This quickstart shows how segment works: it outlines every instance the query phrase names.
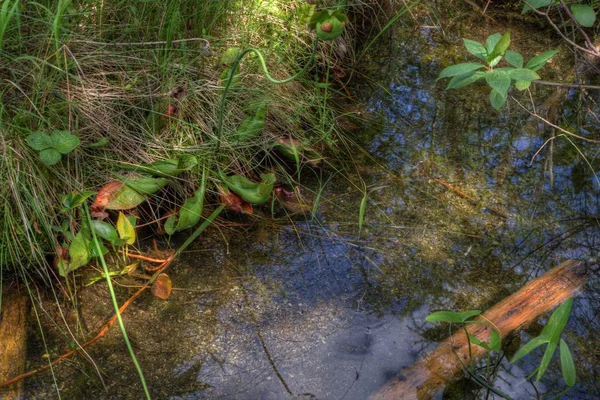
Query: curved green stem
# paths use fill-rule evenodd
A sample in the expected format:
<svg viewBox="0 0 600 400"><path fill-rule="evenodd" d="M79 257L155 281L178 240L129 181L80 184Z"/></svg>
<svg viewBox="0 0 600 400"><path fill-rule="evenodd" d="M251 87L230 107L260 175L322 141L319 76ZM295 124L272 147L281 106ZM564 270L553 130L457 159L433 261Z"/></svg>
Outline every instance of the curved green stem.
<svg viewBox="0 0 600 400"><path fill-rule="evenodd" d="M128 337L121 315L110 276L106 262L102 254L97 236L94 229L90 229L92 236L93 243L98 254L103 271L111 297L112 302L120 329L121 331L129 353L133 363L138 373L146 398L150 400L151 398L144 376L143 372L136 357ZM93 227L92 222L88 207L86 203L84 203L84 208L88 226Z"/></svg>
<svg viewBox="0 0 600 400"><path fill-rule="evenodd" d="M316 38L314 42L310 57L310 59L300 71L293 75L287 78L279 80L272 77L268 70L264 57L258 49L253 48L249 48L239 53L232 65L229 72L222 96L218 112L217 145L214 154L217 155L220 149L223 125L223 116L227 95L233 82L234 77L241 61L246 54L253 53L258 57L259 63L264 74L268 81L277 85L285 84L301 77L307 72L313 61L318 47L318 38Z"/></svg>

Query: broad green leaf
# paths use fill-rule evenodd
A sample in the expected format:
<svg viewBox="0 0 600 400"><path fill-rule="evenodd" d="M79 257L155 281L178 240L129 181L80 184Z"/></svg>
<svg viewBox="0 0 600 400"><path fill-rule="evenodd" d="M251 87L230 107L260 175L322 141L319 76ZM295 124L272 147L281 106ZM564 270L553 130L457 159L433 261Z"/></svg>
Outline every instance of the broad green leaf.
<svg viewBox="0 0 600 400"><path fill-rule="evenodd" d="M515 51L509 50L507 50L505 56L506 61L511 65L517 68L522 68L524 60L523 61L523 56L519 53Z"/></svg>
<svg viewBox="0 0 600 400"><path fill-rule="evenodd" d="M562 338L560 341L560 353L561 367L563 378L565 382L568 386L573 386L576 381L576 371L573 359L570 351L568 346Z"/></svg>
<svg viewBox="0 0 600 400"><path fill-rule="evenodd" d="M583 26L590 28L594 26L596 19L596 14L593 8L588 5L580 4L574 4L570 6L573 16L578 23Z"/></svg>
<svg viewBox="0 0 600 400"><path fill-rule="evenodd" d="M327 41L335 39L339 37L343 33L344 23L336 18L330 18L330 19L317 23L316 32L318 38L322 40Z"/></svg>
<svg viewBox="0 0 600 400"><path fill-rule="evenodd" d="M510 44L510 30L507 30L501 37L495 45L492 51L488 53L487 61L491 63L495 59L500 56L503 56L507 50Z"/></svg>
<svg viewBox="0 0 600 400"><path fill-rule="evenodd" d="M262 180L261 182L254 182L241 175L237 175L227 176L220 171L220 177L227 187L246 201L252 204L264 204L270 197L276 179L274 173L262 174L260 175Z"/></svg>
<svg viewBox="0 0 600 400"><path fill-rule="evenodd" d="M202 215L203 206L205 191L205 187L203 186L194 192L194 196L186 200L180 210L178 215L171 215L167 220L164 227L166 232L170 235L178 231L192 227L199 221Z"/></svg>
<svg viewBox="0 0 600 400"><path fill-rule="evenodd" d="M550 5L550 4L554 2L554 0L527 0L524 5L522 13L525 13L533 8L534 9L538 9L542 7L546 7Z"/></svg>
<svg viewBox="0 0 600 400"><path fill-rule="evenodd" d="M28 146L35 150L40 151L53 147L53 143L49 135L41 132L37 132L35 133L29 134L25 140Z"/></svg>
<svg viewBox="0 0 600 400"><path fill-rule="evenodd" d="M479 43L479 42L463 38L464 45L467 50L470 53L476 57L484 61L486 61L487 57L487 52L484 46Z"/></svg>
<svg viewBox="0 0 600 400"><path fill-rule="evenodd" d="M80 267L86 265L90 261L91 257L89 249L90 245L90 241L86 234L82 231L79 231L71 243L69 247L69 251L70 261L68 268L68 270L64 271L65 275L74 270Z"/></svg>
<svg viewBox="0 0 600 400"><path fill-rule="evenodd" d="M559 52L556 50L551 50L543 53L534 57L531 59L529 61L525 66L525 68L535 71L536 71L543 67L551 57L552 57Z"/></svg>
<svg viewBox="0 0 600 400"><path fill-rule="evenodd" d="M40 158L44 164L48 165L49 166L57 164L61 159L61 153L57 150L53 148L47 148L49 149L42 150L39 154Z"/></svg>
<svg viewBox="0 0 600 400"><path fill-rule="evenodd" d="M500 55L498 55L490 61L488 63L490 67L494 67L502 60L502 56Z"/></svg>
<svg viewBox="0 0 600 400"><path fill-rule="evenodd" d="M452 78L445 90L452 89L456 89L464 87L470 84L478 81L484 77L485 73L482 71L472 71L462 75L458 75Z"/></svg>
<svg viewBox="0 0 600 400"><path fill-rule="evenodd" d="M92 227L94 231L98 236L112 244L115 244L115 242L119 237L116 229L110 224L106 222L97 220L92 220Z"/></svg>
<svg viewBox="0 0 600 400"><path fill-rule="evenodd" d="M507 98L505 94L504 96L498 92L494 89L493 88L490 94L490 102L493 107L497 110L501 109L505 103Z"/></svg>
<svg viewBox="0 0 600 400"><path fill-rule="evenodd" d="M463 312L445 311L440 311L429 314L426 318L426 322L440 322L459 323L463 323L468 319L481 313L481 310L471 310Z"/></svg>
<svg viewBox="0 0 600 400"><path fill-rule="evenodd" d="M514 70L509 72L510 77L512 80L521 81L532 81L536 80L540 78L538 74L532 70L524 68L518 68Z"/></svg>
<svg viewBox="0 0 600 400"><path fill-rule="evenodd" d="M490 35L486 40L486 42L485 47L488 55L492 53L495 47L502 37L502 34L498 33L497 33Z"/></svg>
<svg viewBox="0 0 600 400"><path fill-rule="evenodd" d="M120 238L125 240L127 244L131 245L135 243L136 235L135 230L131 222L125 216L121 211L117 221L117 229Z"/></svg>
<svg viewBox="0 0 600 400"><path fill-rule="evenodd" d="M138 192L134 189L122 183L118 188L111 193L108 201L104 207L105 209L120 210L126 210L134 208L146 200L146 197Z"/></svg>
<svg viewBox="0 0 600 400"><path fill-rule="evenodd" d="M484 65L479 63L462 63L447 67L442 71L437 79L438 80L449 77L453 77L458 75L462 75L467 73L484 67Z"/></svg>
<svg viewBox="0 0 600 400"><path fill-rule="evenodd" d="M348 18L341 11L332 9L325 9L312 15L308 25L310 30L316 29L317 37L322 40L332 40L340 36L346 23L348 22Z"/></svg>
<svg viewBox="0 0 600 400"><path fill-rule="evenodd" d="M497 92L506 100L507 95L511 82L511 78L509 74L503 71L489 71L485 73L485 78L487 83Z"/></svg>
<svg viewBox="0 0 600 400"><path fill-rule="evenodd" d="M132 188L141 194L145 195L149 195L155 193L168 184L170 182L165 178L156 178L145 176L125 177L118 175L116 176L121 180L128 186Z"/></svg>
<svg viewBox="0 0 600 400"><path fill-rule="evenodd" d="M521 91L526 89L530 87L531 83L531 81L525 81L517 80L514 85L517 89Z"/></svg>
<svg viewBox="0 0 600 400"><path fill-rule="evenodd" d="M265 127L266 123L266 106L263 106L256 111L255 115L247 117L239 126L236 131L236 138L238 142L245 142L249 140L254 138L262 132Z"/></svg>
<svg viewBox="0 0 600 400"><path fill-rule="evenodd" d="M68 131L53 131L50 137L53 143L53 147L57 150L62 154L68 154L76 148L80 143L79 138Z"/></svg>

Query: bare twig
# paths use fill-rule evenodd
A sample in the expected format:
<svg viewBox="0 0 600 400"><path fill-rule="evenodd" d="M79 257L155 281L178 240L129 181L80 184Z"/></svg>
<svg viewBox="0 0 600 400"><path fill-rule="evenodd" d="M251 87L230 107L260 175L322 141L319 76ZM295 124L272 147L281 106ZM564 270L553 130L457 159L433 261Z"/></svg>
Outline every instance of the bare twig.
<svg viewBox="0 0 600 400"><path fill-rule="evenodd" d="M589 139L585 137L566 130L563 128L549 121L538 114L529 110L522 104L513 96L510 96L522 109L526 111L531 115L537 118L541 121L567 135L592 143L600 143L600 140Z"/></svg>

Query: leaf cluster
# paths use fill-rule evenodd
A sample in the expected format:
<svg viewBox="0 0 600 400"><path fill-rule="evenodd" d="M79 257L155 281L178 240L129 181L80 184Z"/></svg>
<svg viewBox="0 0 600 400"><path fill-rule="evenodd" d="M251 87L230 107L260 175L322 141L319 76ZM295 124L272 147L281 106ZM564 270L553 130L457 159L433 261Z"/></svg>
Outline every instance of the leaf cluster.
<svg viewBox="0 0 600 400"><path fill-rule="evenodd" d="M553 50L545 52L532 58L524 66L524 57L519 53L508 49L510 45L510 30L503 34L497 33L489 36L484 44L468 39L463 39L464 45L468 52L487 64L475 62L463 63L450 66L441 71L438 80L445 78L451 78L446 89L458 89L479 81L484 80L491 87L490 100L493 107L498 110L502 108L507 99L509 89L513 85L519 90L526 90L532 82L540 78L536 71L543 67L557 51ZM511 66L495 68L503 58Z"/></svg>
<svg viewBox="0 0 600 400"><path fill-rule="evenodd" d="M57 164L61 160L62 156L71 153L80 143L80 139L69 131L63 130L55 130L49 135L43 132L36 132L29 135L25 140L29 147L39 152L40 159L45 164L49 166Z"/></svg>

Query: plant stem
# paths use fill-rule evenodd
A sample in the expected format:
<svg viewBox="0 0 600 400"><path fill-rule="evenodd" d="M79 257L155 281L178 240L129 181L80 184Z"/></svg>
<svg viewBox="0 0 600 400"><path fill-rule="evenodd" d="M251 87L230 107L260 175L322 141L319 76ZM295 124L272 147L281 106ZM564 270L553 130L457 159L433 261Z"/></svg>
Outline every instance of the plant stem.
<svg viewBox="0 0 600 400"><path fill-rule="evenodd" d="M220 150L223 126L223 116L227 95L228 92L231 86L235 75L241 61L246 54L252 53L256 54L263 72L268 81L277 85L288 83L303 76L307 72L313 61L318 47L319 38L316 38L313 44L313 46L309 61L305 65L299 72L287 78L280 80L273 78L269 72L263 56L259 50L254 48L249 48L239 53L232 65L230 71L222 96L218 112L218 125L216 134L217 140L217 145L214 152L215 158L219 151Z"/></svg>
<svg viewBox="0 0 600 400"><path fill-rule="evenodd" d="M146 398L150 400L151 398L144 376L143 372L138 362L128 337L125 326L122 319L112 283L106 262L104 258L96 235L94 229L89 229L91 230L93 242L96 250L99 255L100 262L106 279L108 288L111 296L111 300L116 314L118 323L132 361L138 373ZM87 203L83 204L87 221L89 226L92 227L92 222Z"/></svg>

